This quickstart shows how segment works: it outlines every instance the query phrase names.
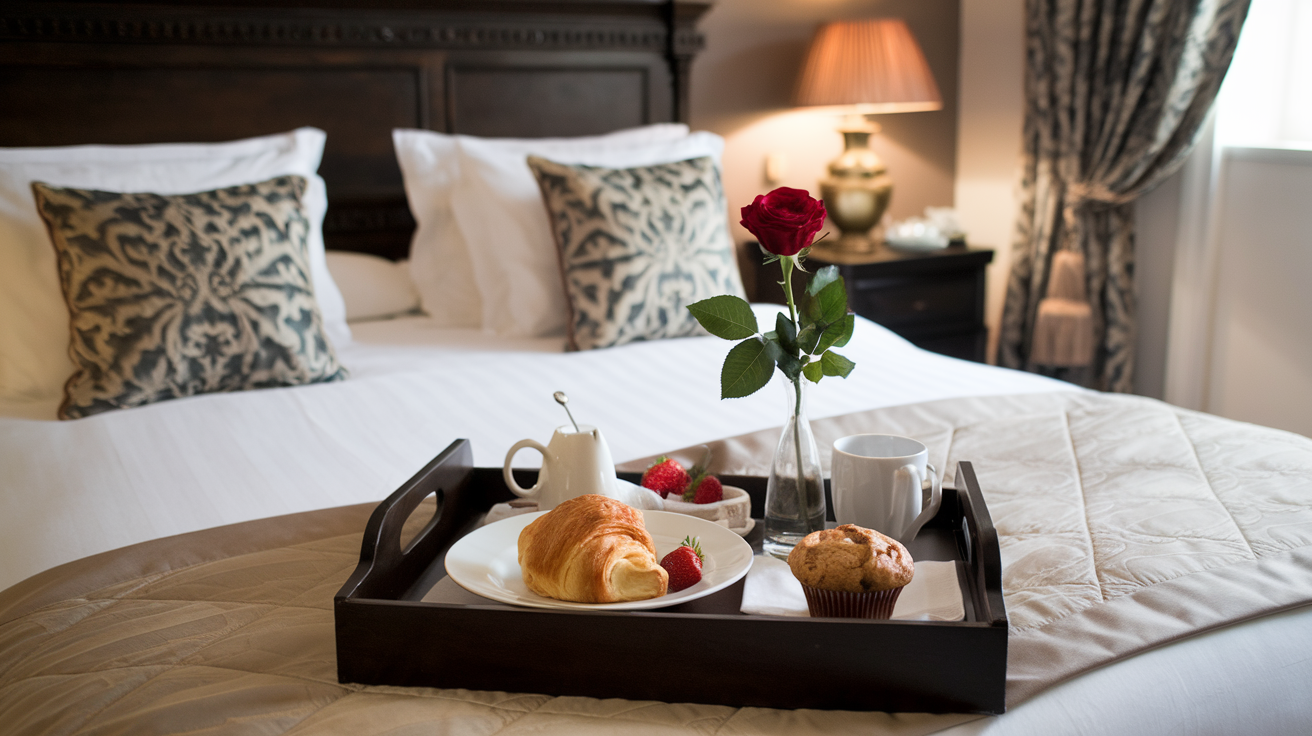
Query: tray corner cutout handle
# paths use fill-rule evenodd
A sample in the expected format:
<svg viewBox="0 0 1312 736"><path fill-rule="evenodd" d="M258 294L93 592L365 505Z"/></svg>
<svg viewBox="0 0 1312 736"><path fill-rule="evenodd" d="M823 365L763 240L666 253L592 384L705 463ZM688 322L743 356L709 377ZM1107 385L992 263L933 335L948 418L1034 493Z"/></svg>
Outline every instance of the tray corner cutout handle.
<svg viewBox="0 0 1312 736"><path fill-rule="evenodd" d="M456 514L443 512L458 507L457 498L468 484L473 470L472 446L467 438L455 441L379 505L370 517L364 533L359 564L336 597L395 597L404 592L432 561L448 536L458 532ZM431 519L404 546L402 539L406 523L422 502L430 496L436 496L436 509Z"/></svg>

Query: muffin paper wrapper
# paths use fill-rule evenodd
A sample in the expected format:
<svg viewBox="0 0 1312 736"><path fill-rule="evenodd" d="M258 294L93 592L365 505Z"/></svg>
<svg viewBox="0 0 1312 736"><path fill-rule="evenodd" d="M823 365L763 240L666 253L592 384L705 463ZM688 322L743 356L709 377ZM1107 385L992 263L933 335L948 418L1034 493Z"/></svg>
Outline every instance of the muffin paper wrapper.
<svg viewBox="0 0 1312 736"><path fill-rule="evenodd" d="M860 618L873 619L888 619L892 617L895 604L903 589L899 587L881 591L858 593L824 590L802 584L811 616L816 617Z"/></svg>

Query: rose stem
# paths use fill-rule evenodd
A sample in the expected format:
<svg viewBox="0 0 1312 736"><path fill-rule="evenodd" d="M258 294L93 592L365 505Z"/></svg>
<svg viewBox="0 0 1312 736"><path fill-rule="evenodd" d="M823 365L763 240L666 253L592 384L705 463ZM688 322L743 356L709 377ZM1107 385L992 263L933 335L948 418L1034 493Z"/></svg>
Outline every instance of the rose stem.
<svg viewBox="0 0 1312 736"><path fill-rule="evenodd" d="M796 479L799 520L806 532L810 533L807 499L807 490L804 483L802 452L800 445L800 411L802 399L800 377L792 379L795 395L793 430L796 465ZM795 256L782 256L780 261L783 278L783 285L791 319L795 332L797 328L797 316L791 283L791 274Z"/></svg>

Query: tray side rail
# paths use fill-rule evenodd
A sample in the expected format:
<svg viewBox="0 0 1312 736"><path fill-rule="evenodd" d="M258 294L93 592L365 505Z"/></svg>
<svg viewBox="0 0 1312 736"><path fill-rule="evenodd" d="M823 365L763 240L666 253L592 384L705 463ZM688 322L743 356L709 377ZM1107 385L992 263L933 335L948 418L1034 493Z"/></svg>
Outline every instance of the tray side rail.
<svg viewBox="0 0 1312 736"><path fill-rule="evenodd" d="M352 598L395 598L400 596L424 571L440 553L452 544L462 531L470 506L459 497L468 490L473 469L472 449L468 440L461 439L454 442L379 505L370 518L365 530L359 564L335 597L335 605ZM403 549L401 542L403 527L420 503L431 495L437 498L436 510L432 518Z"/></svg>
<svg viewBox="0 0 1312 736"><path fill-rule="evenodd" d="M659 612L598 613L539 609L517 610L478 606L445 606L407 602L359 601L357 606L373 609L343 631L351 649L338 651L360 662L347 682L537 693L555 695L784 708L879 710L894 712L1003 712L1002 682L995 679L997 666L1005 667L1005 631L974 623L901 622L716 615L681 615ZM700 673L689 682L688 671Z"/></svg>
<svg viewBox="0 0 1312 736"><path fill-rule="evenodd" d="M958 467L959 487L957 497L962 507L963 534L958 537L964 542L963 556L972 572L970 576L977 607L977 620L988 623L993 626L1008 627L1002 586L1000 550L997 533L984 500L978 480L971 463L963 460Z"/></svg>
<svg viewBox="0 0 1312 736"><path fill-rule="evenodd" d="M969 597L975 608L975 621L988 625L991 636L990 645L1001 650L990 657L979 660L983 682L990 686L987 698L992 705L989 712L998 713L1005 712L1006 669L1009 631L1002 586L1001 559L998 537L972 464L962 460L958 465L956 502L961 506L959 515L961 526L957 537L962 546L962 555L966 562L968 584L971 589Z"/></svg>

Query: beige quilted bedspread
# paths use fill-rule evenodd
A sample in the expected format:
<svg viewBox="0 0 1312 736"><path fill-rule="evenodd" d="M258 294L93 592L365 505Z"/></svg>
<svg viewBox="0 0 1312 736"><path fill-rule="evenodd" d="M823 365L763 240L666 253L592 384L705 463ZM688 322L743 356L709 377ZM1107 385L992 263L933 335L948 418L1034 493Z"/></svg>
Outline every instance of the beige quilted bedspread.
<svg viewBox="0 0 1312 736"><path fill-rule="evenodd" d="M148 543L75 562L0 593L0 721L7 733L353 733L692 733L745 734L838 732L924 734L976 717L784 711L466 691L365 687L336 682L331 598L354 567L369 507L357 506L226 527ZM860 431L909 434L930 444L933 462L946 469L963 459L973 460L1001 538L1006 602L1012 627L1007 692L1010 705L1087 669L1211 628L1312 602L1312 439L1180 410L1150 400L1082 393L946 401L852 415L814 423L825 454L832 438ZM778 435L773 430L719 443L722 472L759 472Z"/></svg>
<svg viewBox="0 0 1312 736"><path fill-rule="evenodd" d="M950 400L851 414L812 423L825 463L834 438L863 432L897 434L918 438L930 448L930 459L950 480L959 460L971 460L998 532L1004 570L1003 587L1010 626L1007 699L1011 706L1066 678L1148 648L1234 622L1312 602L1312 439L1187 410L1142 397L1082 392ZM713 443L718 472L749 475L769 472L759 458L769 458L778 439L777 429ZM626 466L645 467L643 459ZM686 453L699 458L700 447Z"/></svg>

